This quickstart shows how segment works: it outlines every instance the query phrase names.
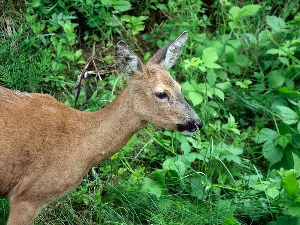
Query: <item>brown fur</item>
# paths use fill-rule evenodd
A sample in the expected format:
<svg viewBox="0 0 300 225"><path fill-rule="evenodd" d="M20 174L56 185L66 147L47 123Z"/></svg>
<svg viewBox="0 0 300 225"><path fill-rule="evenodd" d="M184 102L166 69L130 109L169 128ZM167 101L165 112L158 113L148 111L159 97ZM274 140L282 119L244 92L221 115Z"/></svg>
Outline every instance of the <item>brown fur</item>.
<svg viewBox="0 0 300 225"><path fill-rule="evenodd" d="M151 63L148 67L143 65L143 72L133 75L128 85L112 103L97 112L82 112L66 106L47 95L23 93L0 87L0 195L8 196L10 201L10 208L9 225L27 225L32 223L35 216L41 208L48 203L69 192L79 185L82 179L88 172L90 168L113 155L124 146L134 133L145 126L147 120L157 125L176 130L176 125L193 117L198 118L182 97L179 84L158 64ZM155 98L156 89L163 89L169 94L170 98L169 102Z"/></svg>

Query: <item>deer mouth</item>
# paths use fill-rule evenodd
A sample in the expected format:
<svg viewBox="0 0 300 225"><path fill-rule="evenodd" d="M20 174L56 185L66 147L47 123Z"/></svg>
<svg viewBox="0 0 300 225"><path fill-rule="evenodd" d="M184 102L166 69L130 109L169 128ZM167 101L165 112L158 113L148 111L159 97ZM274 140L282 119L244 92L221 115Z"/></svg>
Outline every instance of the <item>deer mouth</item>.
<svg viewBox="0 0 300 225"><path fill-rule="evenodd" d="M177 127L178 131L183 132L195 132L195 131L200 129L202 128L202 124L200 120L198 119L196 120L191 120L184 124L177 124Z"/></svg>

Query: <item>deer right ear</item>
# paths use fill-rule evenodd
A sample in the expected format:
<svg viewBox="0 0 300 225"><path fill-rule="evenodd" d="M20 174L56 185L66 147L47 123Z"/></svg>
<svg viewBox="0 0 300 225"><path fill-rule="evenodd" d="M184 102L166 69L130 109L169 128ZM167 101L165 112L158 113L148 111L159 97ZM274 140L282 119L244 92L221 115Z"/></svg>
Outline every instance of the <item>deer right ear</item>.
<svg viewBox="0 0 300 225"><path fill-rule="evenodd" d="M120 70L130 75L132 75L134 74L142 71L142 64L138 56L131 51L128 46L124 41L119 41L116 46L116 61L119 66Z"/></svg>

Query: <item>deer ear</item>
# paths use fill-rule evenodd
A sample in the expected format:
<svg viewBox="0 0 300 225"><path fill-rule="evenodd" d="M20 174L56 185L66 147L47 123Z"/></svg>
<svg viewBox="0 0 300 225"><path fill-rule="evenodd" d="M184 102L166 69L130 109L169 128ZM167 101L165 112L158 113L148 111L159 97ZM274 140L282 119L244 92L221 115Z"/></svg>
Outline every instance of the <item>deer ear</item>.
<svg viewBox="0 0 300 225"><path fill-rule="evenodd" d="M119 41L116 46L116 61L122 71L130 75L132 75L134 74L142 71L142 64L138 56L131 51L128 46L124 41Z"/></svg>
<svg viewBox="0 0 300 225"><path fill-rule="evenodd" d="M149 62L149 63L153 63L160 64L166 69L168 69L172 67L177 59L178 59L181 53L183 47L188 37L188 33L185 31L174 41L173 42L157 51L151 58Z"/></svg>

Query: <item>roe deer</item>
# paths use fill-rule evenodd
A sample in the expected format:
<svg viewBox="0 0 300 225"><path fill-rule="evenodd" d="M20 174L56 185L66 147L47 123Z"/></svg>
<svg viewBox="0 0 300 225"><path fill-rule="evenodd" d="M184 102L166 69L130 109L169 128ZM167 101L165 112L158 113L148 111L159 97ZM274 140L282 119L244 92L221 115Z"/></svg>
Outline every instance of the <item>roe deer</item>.
<svg viewBox="0 0 300 225"><path fill-rule="evenodd" d="M174 130L192 132L201 127L201 122L196 114L182 96L180 86L170 75L166 70L171 67L179 56L187 37L186 31L174 41L157 52L145 66L122 40L116 46L116 60L121 70L131 76L127 86L112 103L102 109L95 112L83 112L64 105L48 95L23 93L0 87L0 195L9 197L10 211L8 225L25 225L32 224L36 215L43 206L76 188L84 177L92 167L116 153L130 138L135 132L143 128L148 121L157 125Z"/></svg>

